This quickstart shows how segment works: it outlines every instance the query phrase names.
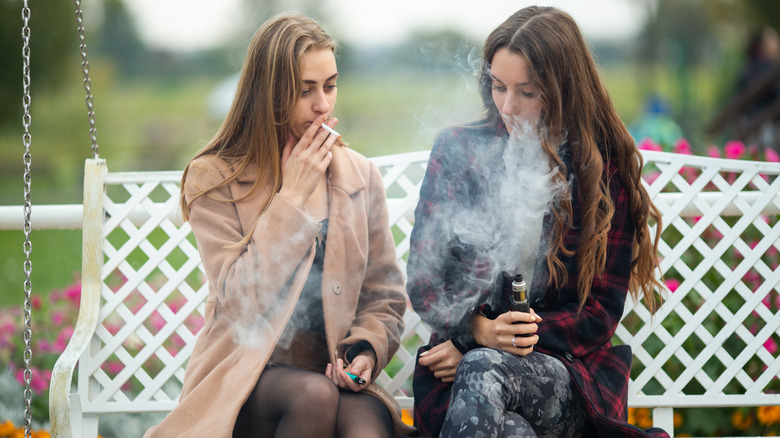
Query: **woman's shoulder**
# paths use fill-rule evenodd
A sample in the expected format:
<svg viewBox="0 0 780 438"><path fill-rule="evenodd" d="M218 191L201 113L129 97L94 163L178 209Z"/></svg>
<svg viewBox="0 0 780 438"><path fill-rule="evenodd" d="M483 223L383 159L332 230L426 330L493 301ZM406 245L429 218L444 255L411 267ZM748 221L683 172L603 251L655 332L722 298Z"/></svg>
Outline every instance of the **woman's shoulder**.
<svg viewBox="0 0 780 438"><path fill-rule="evenodd" d="M207 179L220 177L232 173L233 166L222 158L214 154L205 154L197 157L192 160L187 167L187 180L205 178Z"/></svg>
<svg viewBox="0 0 780 438"><path fill-rule="evenodd" d="M207 154L194 158L187 167L183 182L183 188L186 195L207 191L216 186L226 179L233 171L232 165L223 159L212 154Z"/></svg>

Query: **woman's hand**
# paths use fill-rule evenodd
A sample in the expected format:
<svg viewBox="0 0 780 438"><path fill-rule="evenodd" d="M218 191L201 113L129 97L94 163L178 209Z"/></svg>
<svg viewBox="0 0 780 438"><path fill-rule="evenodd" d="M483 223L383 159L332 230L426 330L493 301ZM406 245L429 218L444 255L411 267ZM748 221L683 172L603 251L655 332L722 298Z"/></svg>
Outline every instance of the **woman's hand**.
<svg viewBox="0 0 780 438"><path fill-rule="evenodd" d="M539 337L535 334L538 328L537 323L542 320L531 308L531 313L511 311L500 315L494 320L489 319L479 314L475 315L472 324L472 335L477 343L484 346L522 356L526 355L533 351L533 347L538 341ZM521 322L514 325L513 322Z"/></svg>
<svg viewBox="0 0 780 438"><path fill-rule="evenodd" d="M454 345L449 339L448 341L438 344L421 354L418 361L420 365L428 367L433 372L435 377L445 382L453 382L457 367L463 355Z"/></svg>
<svg viewBox="0 0 780 438"><path fill-rule="evenodd" d="M341 358L337 359L335 366L329 363L326 367L325 375L331 379L339 388L343 388L358 392L364 389L371 380L372 376L372 371L376 362L376 359L372 350L366 352L362 352L355 357L351 363L347 366ZM347 372L364 380L365 384L359 384L350 377Z"/></svg>
<svg viewBox="0 0 780 438"><path fill-rule="evenodd" d="M337 138L321 127L321 123L325 122L327 115L321 115L316 118L297 143L291 136L285 145L282 155L282 172L283 182L279 193L299 208L304 205L317 186L322 176L325 172L332 158L331 149ZM334 127L337 123L337 119L330 119L329 126Z"/></svg>

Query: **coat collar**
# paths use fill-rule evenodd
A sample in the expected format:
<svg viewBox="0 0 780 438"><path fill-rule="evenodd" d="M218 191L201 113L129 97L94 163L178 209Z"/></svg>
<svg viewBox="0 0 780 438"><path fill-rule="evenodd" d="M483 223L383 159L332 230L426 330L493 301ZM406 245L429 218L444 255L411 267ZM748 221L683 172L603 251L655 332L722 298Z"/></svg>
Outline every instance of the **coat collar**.
<svg viewBox="0 0 780 438"><path fill-rule="evenodd" d="M350 196L365 188L367 184L365 179L346 146L342 146L334 145L332 149L333 157L328 169L331 186L336 187L342 190ZM250 164L236 179L239 183L255 183L258 173L258 166L254 164Z"/></svg>

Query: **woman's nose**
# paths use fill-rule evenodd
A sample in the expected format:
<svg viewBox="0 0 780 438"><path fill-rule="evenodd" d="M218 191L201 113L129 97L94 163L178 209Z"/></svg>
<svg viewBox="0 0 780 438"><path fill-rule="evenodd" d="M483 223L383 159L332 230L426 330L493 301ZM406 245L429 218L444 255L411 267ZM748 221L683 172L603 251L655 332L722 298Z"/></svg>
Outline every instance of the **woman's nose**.
<svg viewBox="0 0 780 438"><path fill-rule="evenodd" d="M512 96L508 96L505 100L501 109L502 113L511 115L519 112L519 106L516 101Z"/></svg>
<svg viewBox="0 0 780 438"><path fill-rule="evenodd" d="M315 112L326 113L330 111L330 105L327 98L323 92L319 92L313 108Z"/></svg>

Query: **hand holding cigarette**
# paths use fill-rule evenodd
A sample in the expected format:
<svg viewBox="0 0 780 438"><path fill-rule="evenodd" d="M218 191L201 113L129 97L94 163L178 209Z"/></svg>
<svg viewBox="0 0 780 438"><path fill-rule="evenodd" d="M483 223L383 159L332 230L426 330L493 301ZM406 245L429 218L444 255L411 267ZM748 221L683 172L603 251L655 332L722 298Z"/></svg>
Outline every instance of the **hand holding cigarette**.
<svg viewBox="0 0 780 438"><path fill-rule="evenodd" d="M326 121L326 115L318 116L298 140L290 136L282 152L282 166L283 182L279 193L292 203L298 207L302 207L311 195L329 165L332 158L331 148L337 139L327 131L318 128Z"/></svg>
<svg viewBox="0 0 780 438"><path fill-rule="evenodd" d="M336 137L336 138L340 138L341 136L341 134L336 131L325 123L322 123L321 126L324 129Z"/></svg>

